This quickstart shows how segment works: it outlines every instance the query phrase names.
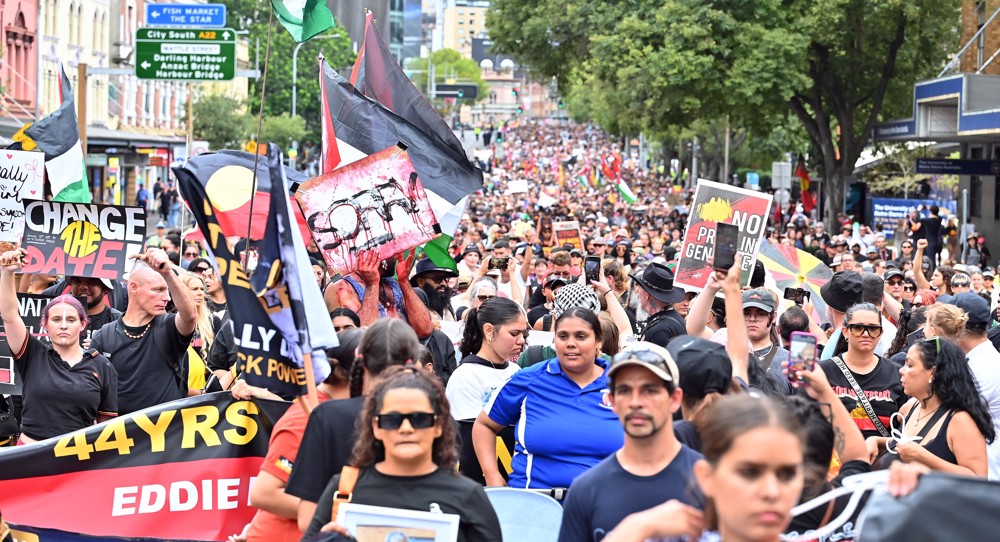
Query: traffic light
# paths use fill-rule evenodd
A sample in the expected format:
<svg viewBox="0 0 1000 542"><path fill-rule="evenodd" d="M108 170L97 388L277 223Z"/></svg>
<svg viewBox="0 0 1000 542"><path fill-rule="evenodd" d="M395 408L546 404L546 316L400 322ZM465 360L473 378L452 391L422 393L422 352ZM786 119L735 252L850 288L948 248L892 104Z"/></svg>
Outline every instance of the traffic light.
<svg viewBox="0 0 1000 542"><path fill-rule="evenodd" d="M558 109L564 109L565 105L562 98L560 98L557 105Z"/></svg>
<svg viewBox="0 0 1000 542"><path fill-rule="evenodd" d="M478 96L478 85L470 83L458 83L456 84L437 84L435 87L435 98L463 98L476 99Z"/></svg>
<svg viewBox="0 0 1000 542"><path fill-rule="evenodd" d="M459 98L463 98L464 96L464 90L459 88L457 96Z"/></svg>
<svg viewBox="0 0 1000 542"><path fill-rule="evenodd" d="M520 114L523 114L523 107L519 105L517 109L517 112L520 116Z"/></svg>
<svg viewBox="0 0 1000 542"><path fill-rule="evenodd" d="M512 94L515 99L518 97L518 90L517 88L513 88L512 90Z"/></svg>

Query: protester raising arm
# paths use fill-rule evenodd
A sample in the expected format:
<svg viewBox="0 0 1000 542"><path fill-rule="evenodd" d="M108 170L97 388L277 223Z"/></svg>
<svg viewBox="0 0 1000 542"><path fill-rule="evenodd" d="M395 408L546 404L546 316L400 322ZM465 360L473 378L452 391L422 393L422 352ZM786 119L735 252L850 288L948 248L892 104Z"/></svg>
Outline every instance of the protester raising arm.
<svg viewBox="0 0 1000 542"><path fill-rule="evenodd" d="M404 257L401 255L396 264L395 268L399 285L402 293L404 307L406 311L407 321L420 339L428 337L434 330L431 320L430 312L426 305L415 292L409 280L410 273L416 256L416 250L411 250L408 256Z"/></svg>
<svg viewBox="0 0 1000 542"><path fill-rule="evenodd" d="M185 284L178 278L166 253L162 249L150 248L144 254L132 256L138 260L146 264L154 271L160 274L166 282L167 287L177 312L175 323L178 333L183 336L191 336L196 329L198 318L198 309L192 294Z"/></svg>
<svg viewBox="0 0 1000 542"><path fill-rule="evenodd" d="M0 273L0 313L4 326L8 345L10 345L12 351L25 343L27 335L27 329L19 313L19 306L17 298L17 288L14 275L22 269L21 257L27 253L23 248L15 251L10 251L3 254L3 267Z"/></svg>
<svg viewBox="0 0 1000 542"><path fill-rule="evenodd" d="M923 262L924 252L928 245L928 241L925 239L918 240L913 263L914 278L917 284L917 289L932 289L931 285L924 273L923 266Z"/></svg>
<svg viewBox="0 0 1000 542"><path fill-rule="evenodd" d="M591 282L591 286L596 289L598 294L607 304L607 310L619 331L619 339L622 344L634 335L630 321L624 308L621 304L617 296L611 288L604 276L604 267L600 266L600 280Z"/></svg>
<svg viewBox="0 0 1000 542"><path fill-rule="evenodd" d="M714 273L709 275L707 282L702 292L697 295L690 305L688 314L685 319L687 334L704 339L710 339L712 335L712 329L707 326L710 318L710 313L714 299L722 285L717 281Z"/></svg>
<svg viewBox="0 0 1000 542"><path fill-rule="evenodd" d="M803 390L813 399L820 403L825 403L830 405L833 417L832 422L834 433L834 448L842 464L854 460L866 462L870 461L869 454L864 437L840 398L835 394L821 366L817 362L811 371L799 370L793 375L789 375L792 386ZM785 374L788 375L788 361L782 363Z"/></svg>
<svg viewBox="0 0 1000 542"><path fill-rule="evenodd" d="M363 327L370 326L378 320L378 313L379 291L381 278L379 272L380 261L377 251L364 251L359 254L357 274L362 280L365 290L370 295L365 295L356 311L359 316ZM355 307L345 303L343 298L339 305L354 310Z"/></svg>
<svg viewBox="0 0 1000 542"><path fill-rule="evenodd" d="M813 317L815 307L811 300L804 300L802 304L802 308L808 318L809 326L809 332L815 335L825 343L827 335L825 331L818 324Z"/></svg>
<svg viewBox="0 0 1000 542"><path fill-rule="evenodd" d="M743 312L741 288L739 282L741 270L740 266L741 256L737 255L736 262L732 268L725 274L719 271L715 271L716 278L721 284L721 288L725 296L726 317L728 338L727 345L727 350L733 364L733 376L742 378L744 382L749 383L749 339Z"/></svg>

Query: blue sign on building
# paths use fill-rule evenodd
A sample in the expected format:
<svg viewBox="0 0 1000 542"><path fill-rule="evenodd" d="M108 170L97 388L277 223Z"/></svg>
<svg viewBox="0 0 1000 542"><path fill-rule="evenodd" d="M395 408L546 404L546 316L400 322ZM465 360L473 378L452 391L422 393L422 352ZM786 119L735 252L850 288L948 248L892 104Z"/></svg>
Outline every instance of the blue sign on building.
<svg viewBox="0 0 1000 542"><path fill-rule="evenodd" d="M226 27L227 10L225 4L183 4L145 3L145 26L169 27L169 26L215 28Z"/></svg>
<svg viewBox="0 0 1000 542"><path fill-rule="evenodd" d="M922 174L970 175L1000 175L1000 162L985 160L953 159L934 159L918 158L916 161L916 172Z"/></svg>

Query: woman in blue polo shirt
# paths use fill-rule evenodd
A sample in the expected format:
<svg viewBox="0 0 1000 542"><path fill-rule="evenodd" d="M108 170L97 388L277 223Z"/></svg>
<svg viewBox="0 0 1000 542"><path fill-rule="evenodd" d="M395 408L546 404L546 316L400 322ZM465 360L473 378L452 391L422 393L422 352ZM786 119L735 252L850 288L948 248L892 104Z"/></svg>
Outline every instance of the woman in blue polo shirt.
<svg viewBox="0 0 1000 542"><path fill-rule="evenodd" d="M63 295L52 299L42 312L41 325L50 340L46 344L31 335L20 316L14 276L21 268L24 249L4 252L0 258L0 312L15 365L23 380L23 410L20 443L30 443L67 433L117 416L117 373L108 360L95 352L87 352L81 346L81 334L86 330L87 322L86 312L80 302L70 295Z"/></svg>
<svg viewBox="0 0 1000 542"><path fill-rule="evenodd" d="M483 412L478 416L473 429L473 444L488 485L524 488L568 488L573 479L621 447L623 442L623 429L617 417L605 401L607 362L598 357L602 344L601 326L594 311L575 307L561 314L555 324L555 346L557 357L517 372L492 394ZM496 459L496 434L506 426L515 425L516 443L508 485L499 472Z"/></svg>

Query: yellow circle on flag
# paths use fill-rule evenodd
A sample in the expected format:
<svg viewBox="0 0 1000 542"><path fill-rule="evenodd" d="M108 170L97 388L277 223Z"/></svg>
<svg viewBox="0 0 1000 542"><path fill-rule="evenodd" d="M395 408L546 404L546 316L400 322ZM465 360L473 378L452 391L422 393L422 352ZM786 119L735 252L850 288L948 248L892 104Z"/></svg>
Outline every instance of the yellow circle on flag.
<svg viewBox="0 0 1000 542"><path fill-rule="evenodd" d="M240 166L226 166L217 170L209 179L206 185L206 192L214 207L221 212L225 212L237 209L248 203L254 192L253 181L253 172L248 168Z"/></svg>

